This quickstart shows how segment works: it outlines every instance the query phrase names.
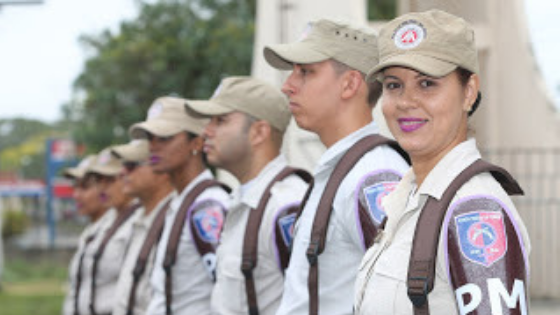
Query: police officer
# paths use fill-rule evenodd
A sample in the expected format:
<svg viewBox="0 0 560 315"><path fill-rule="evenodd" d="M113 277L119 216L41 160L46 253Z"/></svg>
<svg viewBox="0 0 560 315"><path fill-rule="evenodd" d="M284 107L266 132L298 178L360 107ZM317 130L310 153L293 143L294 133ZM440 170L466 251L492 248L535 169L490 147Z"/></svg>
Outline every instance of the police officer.
<svg viewBox="0 0 560 315"><path fill-rule="evenodd" d="M386 24L379 34L380 63L372 69L367 78L381 80L383 87L383 109L389 128L404 150L408 152L412 161L412 169L407 172L394 192L384 200L388 220L383 234L364 257L356 286L355 308L357 314L438 314L527 314L529 267L528 263L530 244L526 229L509 196L501 185L505 177L495 177L488 172L476 174L458 188L449 188L453 182L462 178L481 157L474 138L468 136L468 118L480 103L477 51L473 29L462 19L442 11L433 10L428 12L406 14ZM448 205L442 207L442 222L430 227L434 232L434 254L428 260L434 261L434 274L428 277L418 276L417 272L425 272L414 263L419 256L411 249L425 241L426 225L416 223L434 213L428 205L450 200Z"/></svg>
<svg viewBox="0 0 560 315"><path fill-rule="evenodd" d="M101 195L101 188L98 184L98 176L87 172L98 156L94 155L89 155L80 162L77 167L69 168L64 171L64 176L74 180L74 190L73 195L76 205L79 214L87 216L91 222L84 230L80 236L77 250L71 261L69 269L69 288L64 302L63 311L63 315L68 315L89 314L89 296L91 280L91 273L86 271L91 269L91 263L95 252L94 239L100 239L103 232L107 230L114 220L116 215L115 211L110 211Z"/></svg>
<svg viewBox="0 0 560 315"><path fill-rule="evenodd" d="M124 183L121 174L123 170L123 163L111 153L111 146L99 153L95 161L88 170L88 174L94 174L97 178L101 189L100 196L104 202L116 212L115 220L100 238L96 238L94 245L96 249L91 267L92 280L89 295L89 310L91 314L97 315L110 314L116 302L115 297L116 286L123 263L127 246L131 236L132 222L130 218L139 207L138 201L133 197L125 193L123 187Z"/></svg>
<svg viewBox="0 0 560 315"><path fill-rule="evenodd" d="M289 97L289 107L299 127L317 134L327 150L321 157L314 171L314 186L296 226L293 248L290 264L287 270L283 297L278 314L351 314L355 280L359 264L364 254L367 244L363 240L372 236L361 232L366 220L377 226L382 223L383 215L378 199L390 191L392 185L408 168L407 163L394 149L386 145L380 145L362 155L356 163L343 176L340 186L336 189L332 210L328 223L324 250L317 258L315 247L319 243L311 240L314 222L321 218L315 215L328 183L341 178L330 177L346 152L363 139L380 132L372 117L372 109L379 95L379 86L374 83L369 88L364 79L366 72L377 64L377 38L372 30L329 20L319 20L309 24L300 41L289 44L265 46L264 55L269 64L278 69L292 71L281 89ZM366 217L359 215L363 205L366 209ZM385 185L378 179L388 178Z"/></svg>
<svg viewBox="0 0 560 315"><path fill-rule="evenodd" d="M155 100L149 109L146 121L133 125L130 129L131 138L144 138L149 140L150 164L155 172L169 174L171 182L177 193L171 203L165 219L165 224L157 251L154 269L151 279L153 295L146 313L152 315L171 314L210 314L210 297L215 274L215 255L213 251L219 239L219 234L222 228L225 208L228 200L228 194L222 187L212 186L198 193L196 188L213 179L213 175L206 166L202 154L203 140L201 133L207 120L196 119L186 113L184 106L186 100L176 97L162 97ZM170 267L168 257L172 229L176 221L183 223L174 264ZM184 201L188 201L191 197L195 198L188 208L190 214L183 220L175 219L183 206ZM202 247L212 249L207 252L202 252Z"/></svg>
<svg viewBox="0 0 560 315"><path fill-rule="evenodd" d="M142 205L130 219L132 226L131 236L127 247L126 254L118 281L115 295L116 303L112 315L125 315L130 309L135 315L145 314L151 295L151 289L149 283L157 242L151 243L147 257L143 258L139 257L149 233L153 228L159 229L159 233L156 230L156 236L161 232L161 227L153 227L154 224L159 224L156 218L164 216L174 191L167 174L154 172L148 163L149 157L148 141L144 140L134 140L127 144L112 147L112 153L122 161L124 170L122 176L124 192L129 195L138 198ZM145 262L140 262L143 266L143 270L138 279L134 279L134 270L139 263L138 259L145 259Z"/></svg>
<svg viewBox="0 0 560 315"><path fill-rule="evenodd" d="M289 247L290 235L285 233L286 238L277 237L276 226L290 224L294 220L283 216L285 210L299 204L307 188L306 182L294 173L273 182L281 172L287 169L287 160L280 152L284 133L291 117L286 98L279 90L264 82L250 77L231 77L223 79L210 101L187 101L187 110L212 118L204 132L205 139L204 150L211 165L227 170L239 180L242 185L231 194L232 200L218 249L217 281L212 296L212 314L248 314L248 310L253 307L260 315L275 314L282 296L284 268L281 264L281 256L284 249ZM247 238L256 238L258 263L254 269L249 269L251 273L249 286L254 285L256 293L253 298L247 294L246 277L242 272L242 267L247 250L243 249L250 240ZM263 211L261 222L257 229L251 230L248 223L250 218L256 211ZM265 209L260 209L261 202L265 202Z"/></svg>

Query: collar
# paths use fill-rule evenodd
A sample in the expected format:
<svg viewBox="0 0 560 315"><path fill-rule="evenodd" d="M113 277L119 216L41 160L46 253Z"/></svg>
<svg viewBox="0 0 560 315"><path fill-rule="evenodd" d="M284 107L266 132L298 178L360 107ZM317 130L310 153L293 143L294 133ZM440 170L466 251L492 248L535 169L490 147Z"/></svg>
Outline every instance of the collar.
<svg viewBox="0 0 560 315"><path fill-rule="evenodd" d="M236 205L243 204L253 209L257 207L266 188L269 184L271 180L287 166L287 159L281 154L267 164L256 177L242 187L235 189L232 193L232 210Z"/></svg>
<svg viewBox="0 0 560 315"><path fill-rule="evenodd" d="M439 200L449 185L459 174L476 160L482 157L481 156L477 148L475 138L470 138L455 147L442 158L430 172L418 190L418 195L429 195Z"/></svg>
<svg viewBox="0 0 560 315"><path fill-rule="evenodd" d="M317 166L315 168L314 173L315 177L318 174L327 170L331 170L338 162L342 158L343 154L347 152L350 148L353 145L363 138L369 135L374 134L379 134L379 129L376 123L373 121L360 129L348 135L334 144L334 145L327 149L318 162Z"/></svg>

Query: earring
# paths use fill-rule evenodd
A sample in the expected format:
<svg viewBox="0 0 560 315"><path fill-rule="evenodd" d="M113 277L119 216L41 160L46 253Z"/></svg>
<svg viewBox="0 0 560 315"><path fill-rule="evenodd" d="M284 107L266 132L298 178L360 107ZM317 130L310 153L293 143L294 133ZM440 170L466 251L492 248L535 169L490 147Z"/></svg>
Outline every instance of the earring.
<svg viewBox="0 0 560 315"><path fill-rule="evenodd" d="M192 153L193 156L195 156L199 153L198 152L197 150L193 150Z"/></svg>

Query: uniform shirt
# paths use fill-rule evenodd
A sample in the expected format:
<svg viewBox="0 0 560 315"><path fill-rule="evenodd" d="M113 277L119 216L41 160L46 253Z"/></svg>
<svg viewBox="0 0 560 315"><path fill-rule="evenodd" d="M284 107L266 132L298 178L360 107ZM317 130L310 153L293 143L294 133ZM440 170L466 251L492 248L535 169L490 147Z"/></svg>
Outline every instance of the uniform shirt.
<svg viewBox="0 0 560 315"><path fill-rule="evenodd" d="M480 157L475 141L470 139L457 146L445 156L427 176L419 189L416 187L414 174L411 169L403 178L394 192L383 201L388 215L388 221L383 232L366 254L361 265L356 286L356 296L355 300L356 314L413 314L412 305L408 297L406 280L413 237L419 215L429 195L439 200L447 187L459 173ZM451 260L457 261L447 249L448 241L448 226L458 217L453 209L455 204L464 204L477 196L488 196L499 201L506 210L506 216L514 222L515 230L507 236L512 246L518 239L526 251L516 253L518 260L528 268L528 254L530 246L527 232L511 200L498 182L488 173L483 173L473 177L459 189L450 204L449 210L444 221L438 246L435 281L433 290L428 296L431 315L444 314L461 314L469 312L464 308L460 313L448 267ZM485 307L489 307L488 298L490 288L486 288L488 278L501 275L487 274L488 268L471 261L462 261L462 265L469 264L465 268L476 272L478 279L470 279L469 288L473 288L474 282L484 283L481 297L484 301ZM500 238L496 232L500 229L499 224L490 237L497 243ZM492 314L510 314L504 307L503 310L493 309ZM470 220L476 220L471 214L478 215L477 211L480 207L467 214L471 216ZM484 310L478 309L479 314L490 314L490 309ZM465 305L476 306L463 299ZM496 262L500 263L496 257L488 256ZM468 247L462 247L467 250L461 255L468 254ZM496 247L497 252L504 250ZM469 258L476 260L476 255ZM470 233L469 238L475 236ZM488 221L482 225L492 222Z"/></svg>
<svg viewBox="0 0 560 315"><path fill-rule="evenodd" d="M130 241L127 247L126 255L117 286L115 307L112 314L115 315L126 315L130 293L133 282L133 271L136 265L139 255L148 233L155 219L161 211L167 211L167 207L163 208L172 196L172 193L161 200L151 212L147 216L143 207L137 210L135 214L130 219L132 223L132 229ZM153 267L154 259L157 246L154 246L150 252L146 265L145 270L136 287L135 304L133 310L135 315L144 315L151 297L151 289L149 284L149 280Z"/></svg>
<svg viewBox="0 0 560 315"><path fill-rule="evenodd" d="M116 218L116 210L110 208L106 213L101 216L98 220L88 225L84 230L80 236L77 250L72 259L69 266L68 290L63 307L63 315L74 315L74 305L76 284L80 258L84 253L84 258L82 263L80 293L78 302L79 314L90 314L89 308L91 281L91 267L94 255L104 232L108 230ZM91 237L93 238L90 242L86 244L86 240Z"/></svg>
<svg viewBox="0 0 560 315"><path fill-rule="evenodd" d="M250 211L256 209L266 188L274 177L287 166L286 159L282 156L278 156L261 171L258 176L232 193L232 200L222 234L221 242L218 250L217 281L212 294L212 313L224 315L237 314L248 314L248 308L245 287L245 279L240 269L241 265L244 237ZM271 196L265 209L258 236L258 244L257 265L253 272L260 315L274 315L279 305L283 290L283 271L279 261L275 236L275 226L278 213L287 207L299 204L307 188L307 183L296 175L291 175L274 185L271 190Z"/></svg>
<svg viewBox="0 0 560 315"><path fill-rule="evenodd" d="M115 306L116 302L115 296L117 283L124 261L125 256L132 233L133 222L130 216L115 232L106 245L103 254L99 259L97 269L96 285L95 308L97 314L110 314ZM96 251L99 246L100 241L96 247ZM105 232L103 236L101 239L105 238Z"/></svg>
<svg viewBox="0 0 560 315"><path fill-rule="evenodd" d="M318 283L319 309L319 314L352 314L352 308L354 293L354 284L358 268L365 251L360 224L357 218L357 191L365 177L381 170L391 170L402 175L410 167L399 154L387 146L380 146L366 154L358 161L342 182L336 194L327 232L325 249L318 259L318 269L319 279ZM312 226L318 204L332 172L341 158L353 144L366 136L379 133L377 126L373 122L342 139L327 150L321 158L314 172L314 186L307 203L301 216L296 224L296 228L291 259L286 274L283 298L278 313L280 315L308 314L309 310L308 276L309 272L309 263L306 256L306 251L309 245Z"/></svg>
<svg viewBox="0 0 560 315"><path fill-rule="evenodd" d="M210 299L213 281L192 239L190 225L185 223L177 250L176 262L172 268L172 314L177 315L186 315L195 314L199 315L210 314ZM166 215L164 229L157 249L155 263L150 282L153 292L152 298L148 307L147 315L166 315L165 282L165 272L163 268L163 261L173 222L183 200L196 185L205 179L213 179L211 172L206 170L194 179L180 194L175 196ZM194 205L209 199L217 201L225 210L229 197L223 189L216 187L211 187L200 194L196 199Z"/></svg>

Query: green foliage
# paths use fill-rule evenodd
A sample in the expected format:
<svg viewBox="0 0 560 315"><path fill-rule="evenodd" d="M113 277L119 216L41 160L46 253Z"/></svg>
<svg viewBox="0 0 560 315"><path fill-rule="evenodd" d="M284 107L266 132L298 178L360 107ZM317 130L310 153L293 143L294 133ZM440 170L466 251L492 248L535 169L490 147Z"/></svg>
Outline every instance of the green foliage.
<svg viewBox="0 0 560 315"><path fill-rule="evenodd" d="M396 17L397 13L397 0L368 0L368 19L373 21L378 20L390 20Z"/></svg>
<svg viewBox="0 0 560 315"><path fill-rule="evenodd" d="M5 238L9 238L16 235L21 234L26 230L30 223L29 218L25 212L18 210L9 209L2 212L3 213L2 224L2 236Z"/></svg>
<svg viewBox="0 0 560 315"><path fill-rule="evenodd" d="M40 121L27 119L9 119L5 120L0 120L0 136L2 140L0 142L0 171L15 173L25 178L43 178L45 174L45 142L48 137L65 134L59 130L64 130L62 125L58 125L52 126Z"/></svg>
<svg viewBox="0 0 560 315"><path fill-rule="evenodd" d="M138 18L121 24L120 29L116 34L106 31L98 35L82 36L82 44L92 52L92 57L86 62L85 69L75 82L76 98L63 109L68 120L75 122L71 131L79 142L88 143L88 151L96 151L111 144L128 141L127 130L131 124L145 119L146 111L156 97L173 94L189 98L206 98L210 96L222 77L229 75L246 75L250 72L254 27L255 0L232 1L218 0L163 0L154 4L142 4Z"/></svg>

